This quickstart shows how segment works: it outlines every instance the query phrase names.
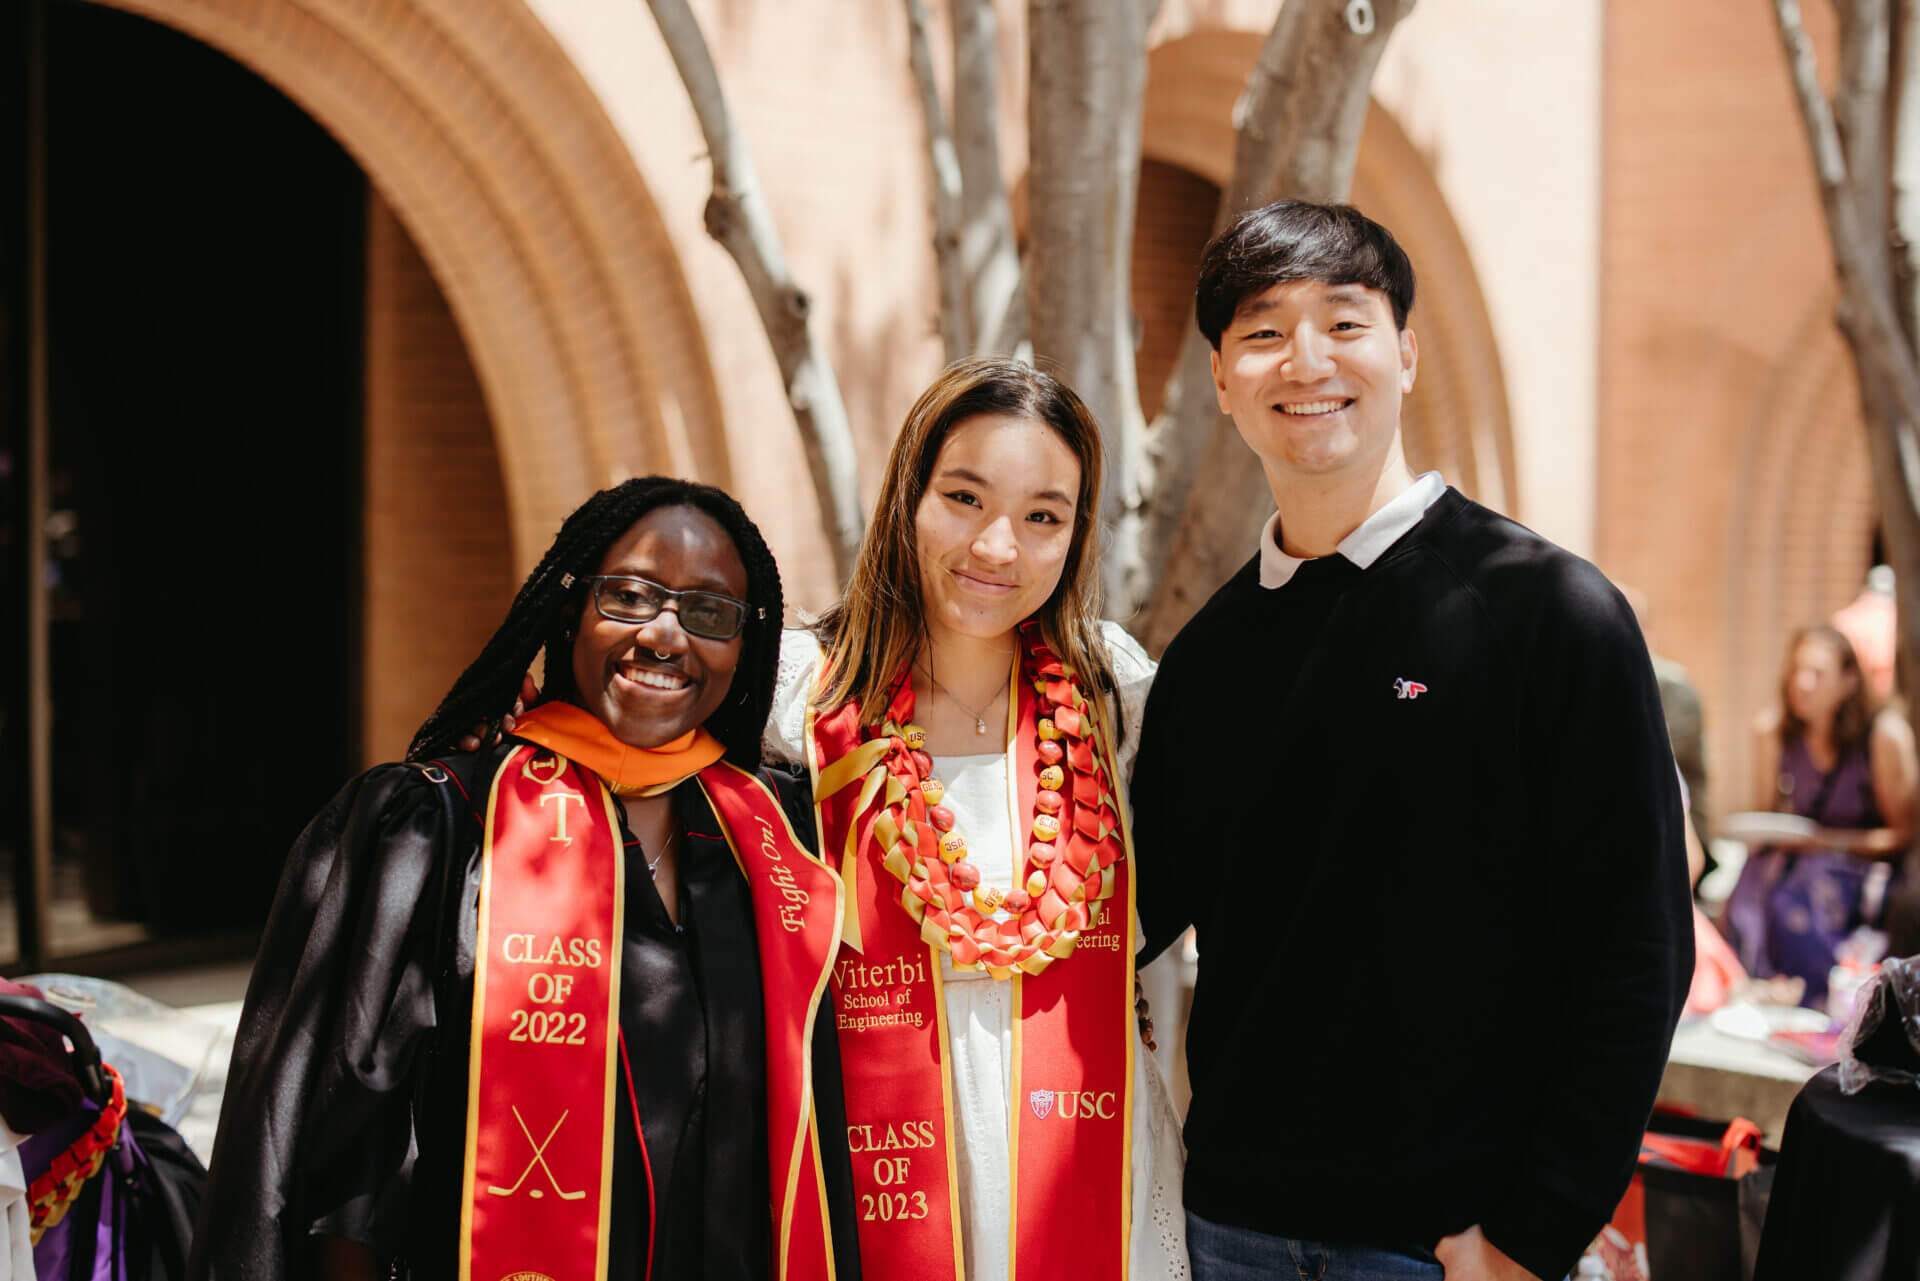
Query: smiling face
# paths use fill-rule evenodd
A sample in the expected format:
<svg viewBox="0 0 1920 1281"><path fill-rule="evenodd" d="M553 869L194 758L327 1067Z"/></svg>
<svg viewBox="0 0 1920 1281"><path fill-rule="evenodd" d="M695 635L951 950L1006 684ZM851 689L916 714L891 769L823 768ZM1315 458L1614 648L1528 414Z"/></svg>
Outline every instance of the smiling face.
<svg viewBox="0 0 1920 1281"><path fill-rule="evenodd" d="M1302 280L1279 283L1242 301L1211 359L1218 401L1273 478L1331 478L1354 473L1379 474L1399 430L1401 398L1413 389L1418 350L1412 331L1397 329L1388 296L1367 286Z"/></svg>
<svg viewBox="0 0 1920 1281"><path fill-rule="evenodd" d="M742 633L723 641L691 635L680 627L677 604L671 603L649 622L638 624L607 619L596 610L591 589L584 594L572 655L572 670L578 704L604 722L619 740L636 747L659 747L704 724L726 699L744 644ZM611 546L596 573L642 577L676 591L699 590L747 599L747 571L731 539L716 520L692 506L660 507L644 516Z"/></svg>
<svg viewBox="0 0 1920 1281"><path fill-rule="evenodd" d="M1074 452L1054 430L1036 418L980 414L957 423L943 439L924 493L915 511L915 542L927 628L936 635L943 630L978 639L991 639L1008 633L1045 603L1059 581L1072 544L1081 469Z"/></svg>

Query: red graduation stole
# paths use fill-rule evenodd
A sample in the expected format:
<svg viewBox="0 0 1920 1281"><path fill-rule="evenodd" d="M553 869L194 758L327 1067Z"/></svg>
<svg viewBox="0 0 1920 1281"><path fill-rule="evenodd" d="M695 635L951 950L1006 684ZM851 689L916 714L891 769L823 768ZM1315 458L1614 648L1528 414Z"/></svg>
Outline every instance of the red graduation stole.
<svg viewBox="0 0 1920 1281"><path fill-rule="evenodd" d="M994 925L1015 937L1022 919L1006 911L966 914L943 869L920 783L926 770L903 742L914 696L904 673L882 726L862 726L855 703L809 719L809 744L823 852L839 859L849 901L832 987L844 1079L863 1274L876 1277L934 1277L964 1278L951 1078L939 956L992 969L1014 985L1010 1279L1086 1278L1125 1281L1128 1269L1135 953L1130 843L1107 781L1118 777L1098 713L1029 625L1012 681L1009 803L1019 874L1040 771L1036 727L1043 716L1075 728L1067 754L1075 818L1058 837L1058 860L1094 874L1100 893L1074 905L1070 929L1039 938L1046 952L1016 954L960 937L967 928L988 940Z"/></svg>
<svg viewBox="0 0 1920 1281"><path fill-rule="evenodd" d="M459 1271L462 1281L606 1278L616 1089L624 866L612 796L599 777L553 750L521 745L507 755L493 778L487 808L477 943ZM779 1277L815 1281L831 1278L829 1231L811 1084L810 1033L840 929L838 880L795 836L776 800L758 777L717 760L696 774L749 885L759 940L766 1020L771 1190ZM522 723L518 734L545 739L547 726Z"/></svg>

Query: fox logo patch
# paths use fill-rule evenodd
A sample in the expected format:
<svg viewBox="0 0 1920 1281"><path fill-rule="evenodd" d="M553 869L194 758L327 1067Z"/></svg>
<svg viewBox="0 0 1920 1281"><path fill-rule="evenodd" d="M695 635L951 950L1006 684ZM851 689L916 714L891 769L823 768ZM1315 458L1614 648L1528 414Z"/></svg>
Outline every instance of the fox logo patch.
<svg viewBox="0 0 1920 1281"><path fill-rule="evenodd" d="M1405 678L1396 678L1394 682L1394 688L1397 699L1410 700L1415 699L1428 690L1427 685Z"/></svg>

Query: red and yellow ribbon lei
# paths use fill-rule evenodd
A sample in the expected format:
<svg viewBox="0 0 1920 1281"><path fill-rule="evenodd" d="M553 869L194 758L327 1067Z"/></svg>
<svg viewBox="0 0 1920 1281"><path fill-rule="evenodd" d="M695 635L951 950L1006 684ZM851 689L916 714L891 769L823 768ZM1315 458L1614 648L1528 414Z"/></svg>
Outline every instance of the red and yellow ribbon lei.
<svg viewBox="0 0 1920 1281"><path fill-rule="evenodd" d="M865 826L865 814L878 807L871 826L886 870L901 882L900 905L919 924L924 942L949 954L956 969L983 969L1000 981L1018 971L1035 975L1072 953L1082 932L1099 924L1100 904L1114 892L1110 869L1123 852L1117 804L1102 764L1097 716L1072 673L1042 640L1037 623L1022 624L1023 653L1013 679L1031 681L1043 712L1030 727L1040 762L1039 794L1052 792L1062 803L1038 803L1020 883L1008 894L984 893L965 858L964 842L944 848L928 812L941 796L913 716L915 697L909 680L902 675L881 725L857 749L822 770L820 794L830 794L861 780L843 859L843 877L854 867L854 835ZM848 940L859 945L857 921L849 921Z"/></svg>

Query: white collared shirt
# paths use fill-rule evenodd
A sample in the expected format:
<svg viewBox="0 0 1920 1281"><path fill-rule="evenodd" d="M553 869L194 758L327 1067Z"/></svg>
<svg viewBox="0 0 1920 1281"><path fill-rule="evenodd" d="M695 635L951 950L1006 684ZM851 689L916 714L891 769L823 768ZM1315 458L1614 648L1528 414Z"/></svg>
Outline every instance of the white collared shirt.
<svg viewBox="0 0 1920 1281"><path fill-rule="evenodd" d="M1363 570L1368 568L1394 543L1414 527L1445 490L1445 483L1437 469L1421 474L1414 483L1366 519L1336 545L1336 552ZM1263 526L1260 536L1259 584L1264 589L1276 589L1285 585L1304 561L1283 552L1276 537L1280 513L1276 512Z"/></svg>

